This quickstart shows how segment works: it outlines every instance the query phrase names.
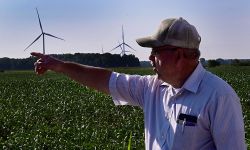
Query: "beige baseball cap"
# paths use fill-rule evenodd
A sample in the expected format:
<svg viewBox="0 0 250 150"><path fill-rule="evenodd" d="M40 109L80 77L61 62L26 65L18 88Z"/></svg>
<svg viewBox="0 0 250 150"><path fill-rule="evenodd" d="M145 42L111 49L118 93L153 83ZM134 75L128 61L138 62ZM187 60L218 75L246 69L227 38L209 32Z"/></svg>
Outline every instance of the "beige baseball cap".
<svg viewBox="0 0 250 150"><path fill-rule="evenodd" d="M199 45L201 41L201 38L196 29L193 25L189 24L186 20L180 17L181 18L170 18L162 21L158 30L154 35L147 37L137 39L136 41L140 46L145 47L156 47L165 46L167 45L179 47L193 49L199 49Z"/></svg>

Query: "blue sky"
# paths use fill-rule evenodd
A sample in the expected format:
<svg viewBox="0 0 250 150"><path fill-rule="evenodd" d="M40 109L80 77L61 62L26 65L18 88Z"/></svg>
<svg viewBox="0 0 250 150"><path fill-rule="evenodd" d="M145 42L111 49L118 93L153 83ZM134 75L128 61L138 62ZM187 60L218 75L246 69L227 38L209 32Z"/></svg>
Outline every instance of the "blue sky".
<svg viewBox="0 0 250 150"><path fill-rule="evenodd" d="M250 1L246 0L222 0L218 1L214 0L205 1L191 0L178 0L174 1L166 0L70 0L0 0L0 57L21 58L30 57L29 53L32 51L42 52L42 39L39 40L26 51L22 51L40 34L40 30L35 9L37 7L39 11L44 31L54 35L65 39L67 41L61 41L50 37L46 37L46 53L50 54L55 53L59 54L68 53L101 53L102 49L107 52L117 45L122 41L121 36L121 29L123 24L125 35L125 42L137 50L133 53L141 60L147 60L151 49L139 47L134 39L154 34L162 20L171 17L182 17L195 26L200 34L202 39L200 47L201 52L201 56L207 59L228 58L240 58L238 59L250 58ZM119 48L111 53L120 53Z"/></svg>

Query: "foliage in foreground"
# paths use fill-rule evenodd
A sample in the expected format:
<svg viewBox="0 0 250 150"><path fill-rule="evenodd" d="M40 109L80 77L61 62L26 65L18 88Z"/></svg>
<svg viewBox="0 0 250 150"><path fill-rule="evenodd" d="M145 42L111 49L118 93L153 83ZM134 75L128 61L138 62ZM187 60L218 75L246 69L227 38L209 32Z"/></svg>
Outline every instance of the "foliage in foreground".
<svg viewBox="0 0 250 150"><path fill-rule="evenodd" d="M123 149L127 147L127 141L129 140L130 132L133 132L133 146L138 147L143 147L143 116L140 109L131 107L115 107L110 97L81 86L76 83L56 74L52 74L42 77L36 77L33 72L8 72L0 75L0 130L0 147L4 149L21 149L19 148L32 149L36 148L39 149Z"/></svg>
<svg viewBox="0 0 250 150"><path fill-rule="evenodd" d="M22 72L8 72L0 73L0 149L93 149L128 149L128 147L132 149L144 149L143 120L142 110L136 107L126 106L118 107L114 105L110 97L79 85L63 76L57 74L51 73L41 77L36 76L33 72ZM246 131L246 138L248 145L250 142L250 67L225 67L221 66L210 69L231 84L241 98ZM128 68L118 68L116 71L129 73L148 74L153 72L149 69Z"/></svg>

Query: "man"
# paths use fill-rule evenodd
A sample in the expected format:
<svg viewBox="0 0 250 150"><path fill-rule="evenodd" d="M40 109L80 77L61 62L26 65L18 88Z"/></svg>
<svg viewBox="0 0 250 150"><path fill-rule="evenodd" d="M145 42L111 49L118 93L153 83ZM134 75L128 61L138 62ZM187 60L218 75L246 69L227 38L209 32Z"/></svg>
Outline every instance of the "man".
<svg viewBox="0 0 250 150"><path fill-rule="evenodd" d="M134 105L139 106L144 110L145 142L146 149L155 150L161 149L168 150L211 150L215 149L222 150L242 150L246 149L244 131L244 127L240 100L233 89L224 81L216 76L206 71L198 61L200 55L199 46L201 39L195 27L182 18L175 19L170 18L162 21L160 27L155 35L137 40L138 44L144 47L151 47L152 51L149 57L156 75L152 76L127 75L109 71L105 69L92 67L58 60L49 56L38 53L30 53L39 58L40 58L35 65L36 74L43 74L49 69L66 75L82 84L111 95L116 105Z"/></svg>

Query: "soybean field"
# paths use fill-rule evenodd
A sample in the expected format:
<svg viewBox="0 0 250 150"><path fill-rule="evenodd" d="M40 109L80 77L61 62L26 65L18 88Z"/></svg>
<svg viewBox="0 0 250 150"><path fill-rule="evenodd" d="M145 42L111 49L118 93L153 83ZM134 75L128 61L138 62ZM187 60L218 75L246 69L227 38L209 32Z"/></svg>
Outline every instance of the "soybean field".
<svg viewBox="0 0 250 150"><path fill-rule="evenodd" d="M143 114L142 110L137 107L127 106L115 106L112 101L111 97L80 85L64 76L50 72L42 76L38 76L32 71L8 71L0 73L0 149L92 149L108 149L128 149L129 146L132 149L144 149L144 129ZM228 82L236 91L241 99L246 131L246 140L249 145L250 143L250 67L244 67L222 66L208 69ZM115 71L133 74L153 74L150 68L116 68Z"/></svg>

